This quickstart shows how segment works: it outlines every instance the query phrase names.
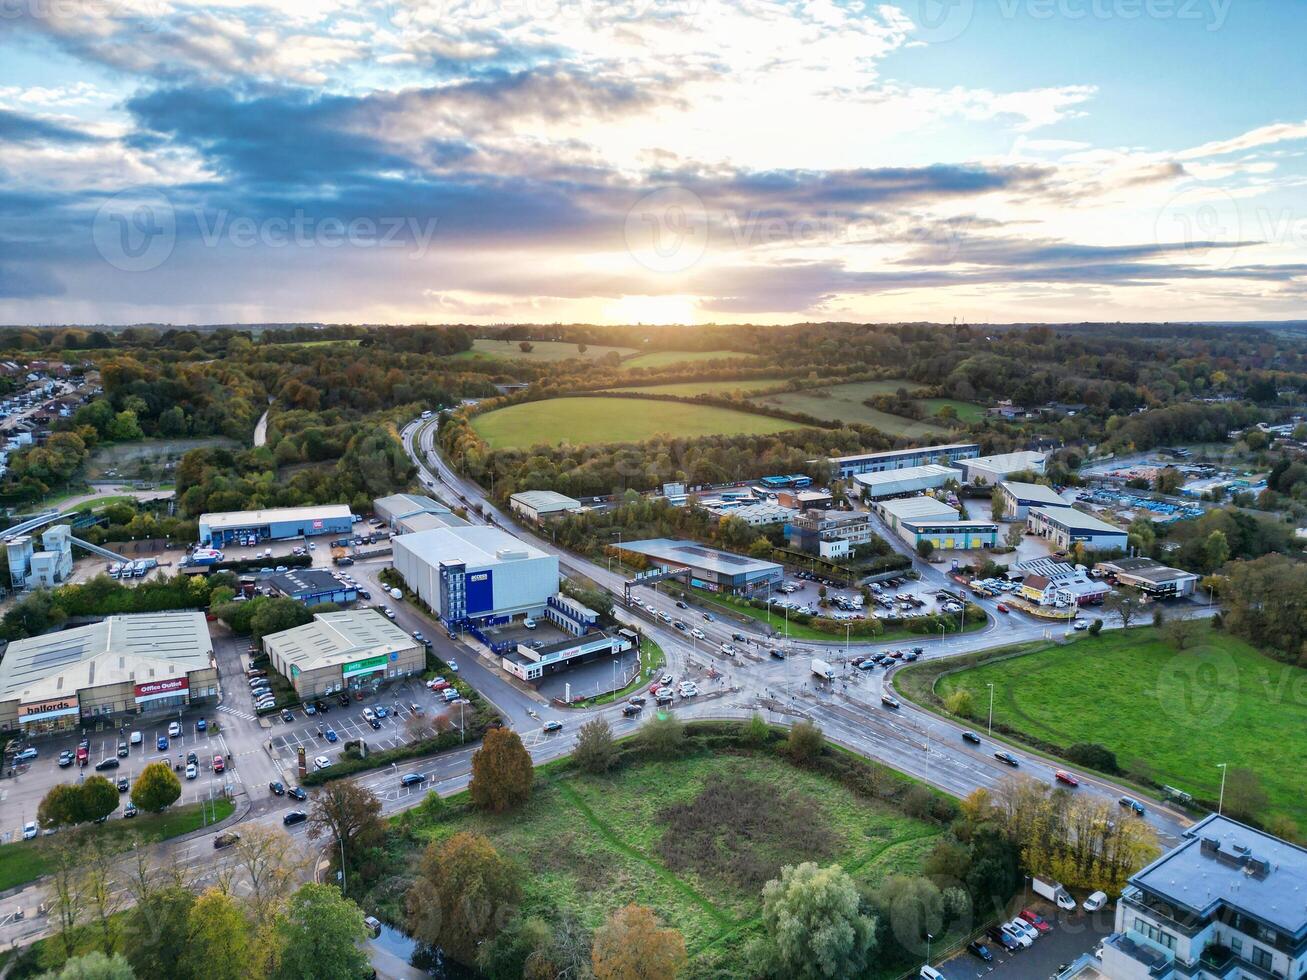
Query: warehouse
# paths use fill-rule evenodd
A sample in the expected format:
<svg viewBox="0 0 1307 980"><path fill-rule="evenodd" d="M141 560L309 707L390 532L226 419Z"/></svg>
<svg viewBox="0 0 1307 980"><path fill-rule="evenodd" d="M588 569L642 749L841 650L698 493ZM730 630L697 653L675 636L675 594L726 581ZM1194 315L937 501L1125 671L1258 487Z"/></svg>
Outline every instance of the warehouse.
<svg viewBox="0 0 1307 980"><path fill-rule="evenodd" d="M834 500L830 490L789 490L778 492L776 496L776 503L783 508L798 510L827 510L833 506Z"/></svg>
<svg viewBox="0 0 1307 980"><path fill-rule="evenodd" d="M1021 451L1011 453L963 460L956 463L957 468L963 473L961 482L971 485L993 486L1005 480L1012 474L1023 473L1044 474L1048 454L1034 451Z"/></svg>
<svg viewBox="0 0 1307 980"><path fill-rule="evenodd" d="M398 519L394 526L394 534L409 534L439 528L468 526L469 522L447 510L442 511L425 511L411 514Z"/></svg>
<svg viewBox="0 0 1307 980"><path fill-rule="evenodd" d="M268 581L270 586L280 594L309 606L331 603L342 605L354 602L358 599L358 587L348 583L328 569L306 568L273 575Z"/></svg>
<svg viewBox="0 0 1307 980"><path fill-rule="evenodd" d="M1152 559L1140 557L1136 558L1123 558L1098 563L1096 570L1111 577L1118 584L1133 587L1155 598L1172 598L1189 596L1194 593L1199 576L1193 573L1166 566Z"/></svg>
<svg viewBox="0 0 1307 980"><path fill-rule="evenodd" d="M429 496L401 493L378 498L373 501L374 511L376 517L392 528L397 528L402 520L424 514L439 515L450 514L449 508Z"/></svg>
<svg viewBox="0 0 1307 980"><path fill-rule="evenodd" d="M39 733L64 730L95 722L120 723L133 716L162 712L174 712L199 701L216 697L218 691L217 670L205 616L199 612L166 612L107 617L102 622L11 642L0 662L0 729Z"/></svg>
<svg viewBox="0 0 1307 980"><path fill-rule="evenodd" d="M1127 541L1127 532L1095 517L1069 507L1030 507L1026 524L1031 531L1054 542L1059 549L1067 550L1077 543L1090 550L1125 549Z"/></svg>
<svg viewBox="0 0 1307 980"><path fill-rule="evenodd" d="M538 522L544 519L582 510L583 506L579 500L549 490L529 490L510 495L510 508L527 520Z"/></svg>
<svg viewBox="0 0 1307 980"><path fill-rule="evenodd" d="M385 681L421 674L425 667L425 647L375 610L361 609L316 614L312 623L263 637L263 648L275 669L289 680L301 699L377 685Z"/></svg>
<svg viewBox="0 0 1307 980"><path fill-rule="evenodd" d="M392 541L394 566L406 584L450 629L472 625L497 625L519 615L542 617L549 598L558 591L559 579L558 559L495 527L470 526L434 529L396 536Z"/></svg>
<svg viewBox="0 0 1307 980"><path fill-rule="evenodd" d="M1070 503L1065 500L1050 487L1040 484L1006 481L999 483L1000 496L1002 501L1002 515L1004 520L1026 520L1031 506L1056 507L1071 507Z"/></svg>
<svg viewBox="0 0 1307 980"><path fill-rule="evenodd" d="M347 505L315 505L302 507L201 514L198 524L200 545L218 548L231 544L250 544L267 540L278 540L327 534L350 534L354 519Z"/></svg>
<svg viewBox="0 0 1307 980"><path fill-rule="evenodd" d="M611 633L596 631L580 637L571 637L555 643L537 648L521 642L515 650L502 657L501 664L505 670L525 681L533 682L551 674L590 662L601 657L617 655L633 648L638 639L632 630L622 629Z"/></svg>
<svg viewBox="0 0 1307 980"><path fill-rule="evenodd" d="M910 494L919 494L926 490L938 488L950 482L960 482L959 473L952 467L931 463L888 471L855 475L853 479L865 500L872 501Z"/></svg>
<svg viewBox="0 0 1307 980"><path fill-rule="evenodd" d="M651 565L683 569L683 576L693 586L707 590L746 595L773 588L783 581L783 567L777 563L750 558L702 545L692 541L661 538L620 544L619 550L644 556Z"/></svg>
<svg viewBox="0 0 1307 980"><path fill-rule="evenodd" d="M898 531L901 520L933 520L938 521L959 519L959 513L956 509L941 501L925 495L907 497L880 501L873 505L873 509L891 530Z"/></svg>
<svg viewBox="0 0 1307 980"><path fill-rule="evenodd" d="M948 550L965 550L996 546L998 527L993 521L964 520L955 508L925 495L882 501L875 505L876 512L886 524L906 542L915 548L923 541L929 542L933 547Z"/></svg>
<svg viewBox="0 0 1307 980"><path fill-rule="evenodd" d="M871 453L865 453L839 457L831 457L826 461L834 468L835 478L848 479L858 474L889 471L924 465L930 463L951 463L979 456L980 448L977 443L955 443Z"/></svg>

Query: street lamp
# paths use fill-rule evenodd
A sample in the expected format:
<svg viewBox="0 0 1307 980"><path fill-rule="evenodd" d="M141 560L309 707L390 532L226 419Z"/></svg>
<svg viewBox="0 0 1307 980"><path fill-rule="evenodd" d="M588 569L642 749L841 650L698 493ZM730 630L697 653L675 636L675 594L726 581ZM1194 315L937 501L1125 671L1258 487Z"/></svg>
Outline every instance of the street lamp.
<svg viewBox="0 0 1307 980"><path fill-rule="evenodd" d="M990 697L989 702L988 725L988 734L992 735L992 722L994 691L994 684L991 682L987 684L989 689Z"/></svg>
<svg viewBox="0 0 1307 980"><path fill-rule="evenodd" d="M1218 800L1218 816L1222 815L1223 805L1223 797L1228 763L1221 763L1216 765L1222 769L1222 773L1220 789L1220 794Z"/></svg>

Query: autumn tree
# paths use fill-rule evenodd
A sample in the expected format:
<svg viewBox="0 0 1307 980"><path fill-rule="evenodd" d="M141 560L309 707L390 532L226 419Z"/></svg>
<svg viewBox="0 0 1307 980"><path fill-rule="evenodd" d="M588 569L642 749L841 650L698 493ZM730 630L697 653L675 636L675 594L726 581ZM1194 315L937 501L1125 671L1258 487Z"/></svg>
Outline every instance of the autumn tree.
<svg viewBox="0 0 1307 980"><path fill-rule="evenodd" d="M1179 652L1193 645L1202 634L1206 628L1204 624L1198 620L1186 617L1173 619L1166 623L1162 629L1163 635L1167 643Z"/></svg>
<svg viewBox="0 0 1307 980"><path fill-rule="evenodd" d="M59 969L42 974L37 980L135 980L136 974L128 961L120 954L106 955L103 951L96 950L66 960Z"/></svg>
<svg viewBox="0 0 1307 980"><path fill-rule="evenodd" d="M592 951L593 970L596 980L672 980L687 961L684 938L678 930L662 926L650 908L630 903L613 913L595 934Z"/></svg>
<svg viewBox="0 0 1307 980"><path fill-rule="evenodd" d="M469 792L472 802L481 809L500 814L521 805L530 797L534 774L533 764L517 733L509 729L492 729L486 733L482 745L472 758Z"/></svg>
<svg viewBox="0 0 1307 980"><path fill-rule="evenodd" d="M607 772L617 763L617 751L611 727L604 717L597 717L581 726L574 752L574 760L583 771L593 774L601 774Z"/></svg>
<svg viewBox="0 0 1307 980"><path fill-rule="evenodd" d="M763 976L806 979L856 977L865 969L875 944L876 921L862 912L858 890L849 875L836 864L822 869L812 862L783 868L781 878L769 881L762 892L764 938L754 949L755 966Z"/></svg>
<svg viewBox="0 0 1307 980"><path fill-rule="evenodd" d="M124 925L123 939L126 956L139 977L165 977L173 975L188 946L190 910L196 900L194 892L175 884L135 894L136 903L127 913Z"/></svg>
<svg viewBox="0 0 1307 980"><path fill-rule="evenodd" d="M119 797L116 787L105 777L96 775L86 779L79 788L82 815L85 820L97 820L106 817L119 806Z"/></svg>
<svg viewBox="0 0 1307 980"><path fill-rule="evenodd" d="M232 897L214 888L208 888L192 905L187 918L187 929L189 940L182 954L180 964L185 975L203 977L207 980L241 980L248 976L249 929L239 906Z"/></svg>
<svg viewBox="0 0 1307 980"><path fill-rule="evenodd" d="M786 743L786 752L794 761L807 762L820 756L824 746L824 737L821 728L809 720L801 720L791 727Z"/></svg>
<svg viewBox="0 0 1307 980"><path fill-rule="evenodd" d="M1120 618L1123 628L1128 629L1133 621L1143 612L1143 606L1139 596L1119 590L1110 593L1104 598L1103 607L1108 614L1115 614Z"/></svg>
<svg viewBox="0 0 1307 980"><path fill-rule="evenodd" d="M255 824L248 824L242 828L241 838L234 846L232 859L246 881L251 916L256 922L264 920L291 892L306 863L305 858L292 838L281 829Z"/></svg>
<svg viewBox="0 0 1307 980"><path fill-rule="evenodd" d="M441 949L465 965L474 965L479 944L494 938L509 920L520 897L518 871L510 862L500 856L487 838L470 832L461 832L442 842L433 841L423 852L416 877L406 896L407 930L419 941Z"/></svg>
<svg viewBox="0 0 1307 980"><path fill-rule="evenodd" d="M180 782L170 766L164 761L150 763L145 766L132 786L131 793L131 801L141 810L154 813L161 812L177 800L181 794Z"/></svg>
<svg viewBox="0 0 1307 980"><path fill-rule="evenodd" d="M326 784L315 799L308 818L308 834L310 838L330 837L344 846L347 861L357 852L380 841L383 834L383 827L380 820L381 802L372 792L360 785L346 780L335 780Z"/></svg>
<svg viewBox="0 0 1307 980"><path fill-rule="evenodd" d="M48 829L74 825L87 819L82 808L82 795L78 786L70 783L60 783L52 787L45 795L38 806L37 821L41 827Z"/></svg>

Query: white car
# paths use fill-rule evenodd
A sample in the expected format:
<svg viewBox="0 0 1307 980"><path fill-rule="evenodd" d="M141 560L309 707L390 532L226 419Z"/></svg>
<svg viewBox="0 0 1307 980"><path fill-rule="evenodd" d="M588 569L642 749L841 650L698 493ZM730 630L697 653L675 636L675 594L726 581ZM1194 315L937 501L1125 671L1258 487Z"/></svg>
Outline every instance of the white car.
<svg viewBox="0 0 1307 980"><path fill-rule="evenodd" d="M369 707L365 707L363 711L363 717L370 722L376 718L375 712Z"/></svg>
<svg viewBox="0 0 1307 980"><path fill-rule="evenodd" d="M1014 931L1024 935L1031 939L1032 942L1040 938L1040 933L1034 926L1019 917L1007 923L1008 927Z"/></svg>
<svg viewBox="0 0 1307 980"><path fill-rule="evenodd" d="M529 630L533 630L536 628L537 624L535 620L529 617L524 619L523 624L524 627Z"/></svg>
<svg viewBox="0 0 1307 980"><path fill-rule="evenodd" d="M321 770L330 767L332 763L326 756L319 756L314 759L314 766L315 770Z"/></svg>
<svg viewBox="0 0 1307 980"><path fill-rule="evenodd" d="M143 737L141 731L133 731L130 736L130 741L131 745L140 745L143 741Z"/></svg>
<svg viewBox="0 0 1307 980"><path fill-rule="evenodd" d="M387 607L383 610L385 615L388 619L395 620L395 613L392 608Z"/></svg>
<svg viewBox="0 0 1307 980"><path fill-rule="evenodd" d="M1108 903L1108 896L1102 891L1095 891L1083 902L1082 907L1085 912L1095 912L1103 908Z"/></svg>
<svg viewBox="0 0 1307 980"><path fill-rule="evenodd" d="M37 824L33 822L26 822L23 827L23 840L30 840L38 836Z"/></svg>
<svg viewBox="0 0 1307 980"><path fill-rule="evenodd" d="M186 779L193 780L197 778L198 774L198 767L193 763L189 763L186 767L185 774Z"/></svg>
<svg viewBox="0 0 1307 980"><path fill-rule="evenodd" d="M1017 943L1023 948L1028 948L1033 946L1033 941L1025 932L1014 929L1010 923L1005 923L1000 926L1001 931L1013 941Z"/></svg>
<svg viewBox="0 0 1307 980"><path fill-rule="evenodd" d="M169 722L168 731L169 738L181 736L181 727L178 721Z"/></svg>
<svg viewBox="0 0 1307 980"><path fill-rule="evenodd" d="M694 638L702 640L706 640L706 634L700 629L696 627L690 630L691 634Z"/></svg>

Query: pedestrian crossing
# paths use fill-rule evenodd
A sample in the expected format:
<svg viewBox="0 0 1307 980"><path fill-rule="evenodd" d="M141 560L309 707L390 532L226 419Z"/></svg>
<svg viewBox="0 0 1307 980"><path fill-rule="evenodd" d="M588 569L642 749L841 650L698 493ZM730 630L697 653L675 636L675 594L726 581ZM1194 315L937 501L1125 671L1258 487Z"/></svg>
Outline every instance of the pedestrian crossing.
<svg viewBox="0 0 1307 980"><path fill-rule="evenodd" d="M256 716L248 712L224 705L219 705L216 710L219 712L243 719L253 722L257 720Z"/></svg>

